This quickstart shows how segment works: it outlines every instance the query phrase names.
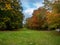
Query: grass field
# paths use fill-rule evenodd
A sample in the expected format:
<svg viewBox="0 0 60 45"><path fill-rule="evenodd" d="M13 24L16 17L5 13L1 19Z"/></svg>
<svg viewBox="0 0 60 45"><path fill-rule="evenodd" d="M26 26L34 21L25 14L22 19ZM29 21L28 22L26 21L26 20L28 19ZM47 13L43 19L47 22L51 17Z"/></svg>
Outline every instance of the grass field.
<svg viewBox="0 0 60 45"><path fill-rule="evenodd" d="M60 35L58 35L58 33L54 31L33 31L26 29L20 29L24 31L2 31L4 32L0 31L0 45L60 45Z"/></svg>

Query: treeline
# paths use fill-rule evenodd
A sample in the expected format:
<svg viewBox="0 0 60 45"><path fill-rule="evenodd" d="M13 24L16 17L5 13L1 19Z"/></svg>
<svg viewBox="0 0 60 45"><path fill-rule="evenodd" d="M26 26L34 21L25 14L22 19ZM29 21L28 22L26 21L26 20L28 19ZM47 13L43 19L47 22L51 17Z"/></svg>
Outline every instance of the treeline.
<svg viewBox="0 0 60 45"><path fill-rule="evenodd" d="M0 30L9 30L22 28L23 24L22 21L23 23L23 16L24 18L22 11L23 10L21 4L20 0L0 0Z"/></svg>
<svg viewBox="0 0 60 45"><path fill-rule="evenodd" d="M60 1L58 0L44 0L44 6L39 8L36 10L34 10L34 11L31 18L27 18L26 21L25 27L32 29L46 29L50 30L51 29L55 29L60 28Z"/></svg>
<svg viewBox="0 0 60 45"><path fill-rule="evenodd" d="M43 2L44 6L39 8L36 10L34 10L34 11L31 18L26 19L26 22L25 27L26 27L30 29L53 29L60 28L60 0L44 0L44 4ZM23 27L23 20L24 16L22 12L23 8L22 10L21 1L19 0L0 0L0 30L9 30L18 29Z"/></svg>

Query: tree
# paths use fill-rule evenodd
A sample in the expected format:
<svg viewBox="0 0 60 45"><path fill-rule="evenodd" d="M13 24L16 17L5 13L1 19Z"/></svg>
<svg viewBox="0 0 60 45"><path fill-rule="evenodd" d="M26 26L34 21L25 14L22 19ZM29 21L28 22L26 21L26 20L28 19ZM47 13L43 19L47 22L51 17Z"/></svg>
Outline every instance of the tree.
<svg viewBox="0 0 60 45"><path fill-rule="evenodd" d="M1 0L0 3L0 29L8 29L9 30L21 28L23 24L22 21L23 23L23 16L22 11L21 2L18 0Z"/></svg>
<svg viewBox="0 0 60 45"><path fill-rule="evenodd" d="M52 12L56 14L58 13L59 15L60 11L60 0L58 0L54 2L51 7L52 7ZM55 12L55 10L56 10L56 11Z"/></svg>
<svg viewBox="0 0 60 45"><path fill-rule="evenodd" d="M38 8L38 10L34 10L33 15L32 13L33 16L31 18L27 19L26 24L27 22L27 27L31 29L38 29L45 28L46 24L46 23L45 19L46 21L45 14L46 13L45 10L46 12L45 8L41 7L43 8ZM42 14L42 12L43 12L43 13Z"/></svg>
<svg viewBox="0 0 60 45"><path fill-rule="evenodd" d="M57 28L60 28L60 0L56 0L52 5L52 11L54 15L55 13L56 17L55 20L56 18L55 22L57 23Z"/></svg>
<svg viewBox="0 0 60 45"><path fill-rule="evenodd" d="M50 10L45 14L47 14L46 18L47 16L47 20L48 26L51 30L52 27L54 29L55 27L55 30L58 26L60 29L60 8L59 4L60 6L60 1L59 0L55 1L57 0L54 0L53 3L52 3L49 5L51 9L52 10Z"/></svg>
<svg viewBox="0 0 60 45"><path fill-rule="evenodd" d="M44 3L44 8L48 10L51 10L51 4L54 2L51 0L44 0L43 5Z"/></svg>

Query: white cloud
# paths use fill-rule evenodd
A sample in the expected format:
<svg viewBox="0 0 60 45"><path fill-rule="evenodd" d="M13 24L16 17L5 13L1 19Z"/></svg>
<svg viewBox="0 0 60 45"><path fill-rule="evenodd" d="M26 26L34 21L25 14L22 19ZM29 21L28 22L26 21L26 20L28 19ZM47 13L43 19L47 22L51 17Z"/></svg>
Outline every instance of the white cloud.
<svg viewBox="0 0 60 45"><path fill-rule="evenodd" d="M27 8L26 11L25 9L23 13L25 14L25 17L31 17L33 12L34 9L35 11L35 8Z"/></svg>
<svg viewBox="0 0 60 45"><path fill-rule="evenodd" d="M37 8L42 7L44 5L41 3L37 3L39 2L32 4Z"/></svg>
<svg viewBox="0 0 60 45"><path fill-rule="evenodd" d="M27 17L31 17L34 10L38 9L40 7L44 5L39 3L34 3L32 4L36 7L31 8L27 5L29 8L27 8L27 9L23 11L26 18Z"/></svg>
<svg viewBox="0 0 60 45"><path fill-rule="evenodd" d="M34 12L32 11L36 9L34 8L29 8L24 11L24 12L29 14L30 15Z"/></svg>

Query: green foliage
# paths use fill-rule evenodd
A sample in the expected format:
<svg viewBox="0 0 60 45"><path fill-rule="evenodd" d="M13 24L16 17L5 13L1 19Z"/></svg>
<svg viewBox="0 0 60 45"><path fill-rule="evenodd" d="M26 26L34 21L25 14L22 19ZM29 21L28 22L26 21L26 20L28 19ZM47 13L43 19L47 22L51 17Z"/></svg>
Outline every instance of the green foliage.
<svg viewBox="0 0 60 45"><path fill-rule="evenodd" d="M22 5L18 3L21 3L16 0L6 0L5 2L2 0L0 3L1 4L0 7L0 29L5 29L10 30L15 29L22 28L23 22L23 16L22 11L22 7L19 5ZM4 6L3 8L1 7Z"/></svg>
<svg viewBox="0 0 60 45"><path fill-rule="evenodd" d="M4 22L0 22L0 29L2 30L6 28L6 26Z"/></svg>

